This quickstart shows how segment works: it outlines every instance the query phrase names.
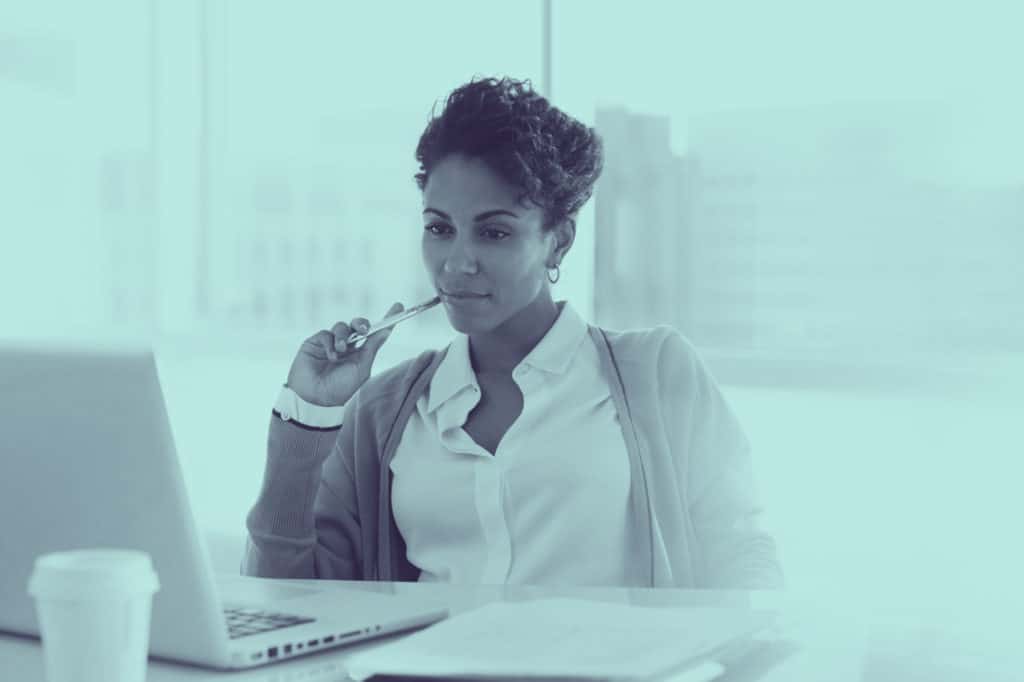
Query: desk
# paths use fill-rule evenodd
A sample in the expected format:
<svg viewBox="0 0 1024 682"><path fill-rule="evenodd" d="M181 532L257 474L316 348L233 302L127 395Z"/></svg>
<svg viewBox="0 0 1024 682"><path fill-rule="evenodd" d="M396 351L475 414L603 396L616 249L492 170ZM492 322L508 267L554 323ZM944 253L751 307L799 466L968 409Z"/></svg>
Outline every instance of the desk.
<svg viewBox="0 0 1024 682"><path fill-rule="evenodd" d="M454 614L492 601L516 601L548 597L571 597L650 606L747 606L780 610L786 639L765 646L721 677L718 682L846 681L883 682L907 680L1016 682L1024 678L1024 647L1016 647L1024 638L1009 631L983 613L973 612L974 619L954 620L932 604L931 608L906 608L897 613L881 614L862 600L850 600L842 604L816 596L758 592L583 588L544 588L505 586L453 587L449 585L408 583L379 583L336 581L334 585L399 595L410 595L448 607ZM147 682L344 682L345 660L355 652L386 640L375 640L242 672L225 672L150 660ZM0 681L45 682L42 651L39 640L0 634ZM295 581L289 584L324 586L324 581ZM233 576L240 581L253 579ZM1016 617L1007 622L1021 623Z"/></svg>

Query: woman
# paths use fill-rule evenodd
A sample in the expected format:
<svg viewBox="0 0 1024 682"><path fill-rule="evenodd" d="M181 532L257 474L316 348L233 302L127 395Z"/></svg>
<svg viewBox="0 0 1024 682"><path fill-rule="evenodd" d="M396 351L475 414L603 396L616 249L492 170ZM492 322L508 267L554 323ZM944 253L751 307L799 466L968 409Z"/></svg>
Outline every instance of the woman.
<svg viewBox="0 0 1024 682"><path fill-rule="evenodd" d="M368 328L365 317L338 323L304 341L271 420L265 484L246 521L250 535L242 568L246 574L274 577L588 585L765 588L782 584L772 540L753 524L757 512L747 439L690 343L669 327L614 333L587 324L566 301L553 301L551 288L574 241L576 215L591 195L604 163L598 134L550 105L524 81L476 79L454 91L423 133L416 154L422 170L415 176L423 198L422 259L457 337L444 351L429 351L369 379L372 360L390 332L372 335L358 350L345 344L350 333Z"/></svg>

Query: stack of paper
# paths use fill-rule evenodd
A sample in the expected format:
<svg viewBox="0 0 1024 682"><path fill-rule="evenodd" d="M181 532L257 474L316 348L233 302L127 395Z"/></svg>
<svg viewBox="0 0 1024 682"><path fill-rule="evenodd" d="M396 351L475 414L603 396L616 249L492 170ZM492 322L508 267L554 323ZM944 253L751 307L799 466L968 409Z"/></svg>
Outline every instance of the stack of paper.
<svg viewBox="0 0 1024 682"><path fill-rule="evenodd" d="M711 655L724 646L766 628L775 617L771 613L729 608L644 607L570 599L548 599L513 603L493 603L453 617L394 642L356 654L348 663L349 676L360 681L375 675L399 675L435 677L622 679L656 679L706 663Z"/></svg>

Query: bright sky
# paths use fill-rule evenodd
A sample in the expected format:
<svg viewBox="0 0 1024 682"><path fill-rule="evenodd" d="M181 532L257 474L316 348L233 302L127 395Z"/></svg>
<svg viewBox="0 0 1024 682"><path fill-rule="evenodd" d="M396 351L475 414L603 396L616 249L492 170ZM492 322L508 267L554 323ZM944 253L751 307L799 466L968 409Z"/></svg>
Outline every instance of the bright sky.
<svg viewBox="0 0 1024 682"><path fill-rule="evenodd" d="M942 153L961 181L1024 181L1024 131L1017 122L1024 119L1024 90L1018 86L1024 49L1018 33L1024 22L1024 4L1008 2L886 2L875 0L853 3L786 0L779 2L678 2L647 0L627 3L595 3L584 0L557 0L555 4L555 98L573 112L586 117L594 105L625 105L633 111L673 115L673 145L679 153L688 148L686 121L689 116L738 109L812 109L835 102L872 101L884 112L887 102L931 102L950 130Z"/></svg>

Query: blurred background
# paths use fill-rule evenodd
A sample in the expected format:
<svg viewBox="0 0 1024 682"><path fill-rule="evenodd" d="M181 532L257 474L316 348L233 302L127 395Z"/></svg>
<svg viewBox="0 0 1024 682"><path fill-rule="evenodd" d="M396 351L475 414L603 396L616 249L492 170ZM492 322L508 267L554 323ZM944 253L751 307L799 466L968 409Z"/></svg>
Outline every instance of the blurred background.
<svg viewBox="0 0 1024 682"><path fill-rule="evenodd" d="M747 429L771 529L794 588L882 590L887 595L997 594L1019 579L1024 557L1020 541L1024 364L1024 174L1023 7L1017 2L688 2L552 0L340 3L335 1L117 0L75 2L0 3L0 338L83 338L97 333L142 335L153 342L193 508L220 569L237 568L245 516L260 487L271 407L301 340L339 320L380 316L393 301L415 304L433 295L419 259L421 198L413 180L416 143L436 104L472 76L528 77L555 105L600 131L606 146L606 170L578 222L578 236L554 291L595 323L618 329L670 323L694 341ZM399 327L378 358L375 372L452 338L439 308Z"/></svg>

